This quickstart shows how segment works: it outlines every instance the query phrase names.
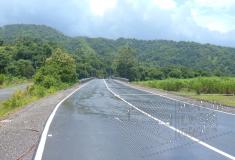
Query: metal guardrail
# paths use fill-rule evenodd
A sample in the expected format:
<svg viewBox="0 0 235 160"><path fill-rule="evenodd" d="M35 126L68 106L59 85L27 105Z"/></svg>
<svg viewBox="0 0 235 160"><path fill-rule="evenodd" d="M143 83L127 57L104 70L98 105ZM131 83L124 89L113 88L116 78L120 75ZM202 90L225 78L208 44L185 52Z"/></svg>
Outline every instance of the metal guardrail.
<svg viewBox="0 0 235 160"><path fill-rule="evenodd" d="M113 77L113 76L110 78L114 79L126 82L129 82L129 79L120 77Z"/></svg>
<svg viewBox="0 0 235 160"><path fill-rule="evenodd" d="M91 78L84 78L79 80L79 81L81 84L89 81L95 78L93 77L89 77Z"/></svg>

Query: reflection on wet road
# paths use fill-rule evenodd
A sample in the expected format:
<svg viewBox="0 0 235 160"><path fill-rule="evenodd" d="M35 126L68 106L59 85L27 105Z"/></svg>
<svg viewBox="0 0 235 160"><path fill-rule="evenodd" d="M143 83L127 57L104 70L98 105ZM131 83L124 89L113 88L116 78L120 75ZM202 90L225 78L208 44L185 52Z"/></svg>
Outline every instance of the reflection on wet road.
<svg viewBox="0 0 235 160"><path fill-rule="evenodd" d="M43 155L43 159L48 160L109 160L133 160L180 159L206 159L228 159L223 154L219 154L179 134L141 113L116 97L107 89L103 80L95 79L73 95L63 103L57 111L49 130L48 135L50 135L47 139ZM127 101L144 111L176 128L180 129L189 134L231 155L235 155L235 134L234 130L235 126L235 116L228 115L190 106L182 103L171 101L167 99L128 87L113 80L106 80L108 86L113 91Z"/></svg>

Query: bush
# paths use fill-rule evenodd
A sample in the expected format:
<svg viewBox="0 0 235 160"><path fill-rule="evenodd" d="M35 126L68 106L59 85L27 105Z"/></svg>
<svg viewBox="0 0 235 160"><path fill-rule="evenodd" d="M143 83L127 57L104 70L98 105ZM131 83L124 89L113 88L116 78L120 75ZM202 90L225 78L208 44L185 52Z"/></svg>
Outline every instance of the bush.
<svg viewBox="0 0 235 160"><path fill-rule="evenodd" d="M185 82L181 80L173 79L167 79L169 80L161 81L159 83L159 87L162 89L169 91L178 91L186 86Z"/></svg>
<svg viewBox="0 0 235 160"><path fill-rule="evenodd" d="M31 78L35 71L32 65L32 62L28 60L27 60L19 59L21 60L11 62L5 69L7 71L5 72L13 76L17 76L22 77Z"/></svg>
<svg viewBox="0 0 235 160"><path fill-rule="evenodd" d="M185 88L186 89L190 91L194 91L198 94L204 93L207 94L235 94L235 78L227 77L199 77L201 78L183 79L176 79L156 80L152 81L138 82L140 83L147 86L155 88L157 88L169 91L178 91Z"/></svg>
<svg viewBox="0 0 235 160"><path fill-rule="evenodd" d="M24 105L26 102L25 97L26 99L27 93L26 91L16 91L8 100L3 103L4 106L7 107L14 108Z"/></svg>
<svg viewBox="0 0 235 160"><path fill-rule="evenodd" d="M46 77L45 75L43 82L42 80L42 84L45 88L49 88L53 86L57 86L59 82L52 76L48 75Z"/></svg>
<svg viewBox="0 0 235 160"><path fill-rule="evenodd" d="M47 89L44 87L40 85L34 85L27 88L27 89L30 95L38 97L42 97L46 95L47 93Z"/></svg>
<svg viewBox="0 0 235 160"><path fill-rule="evenodd" d="M56 50L52 55L51 57L47 59L45 65L38 70L37 71L35 76L34 77L35 84L44 86L44 87L48 88L53 87L57 87L62 83L69 83L67 84L74 83L76 80L76 76L77 78L76 71L76 66L75 61L72 56L68 54L63 52L60 50Z"/></svg>

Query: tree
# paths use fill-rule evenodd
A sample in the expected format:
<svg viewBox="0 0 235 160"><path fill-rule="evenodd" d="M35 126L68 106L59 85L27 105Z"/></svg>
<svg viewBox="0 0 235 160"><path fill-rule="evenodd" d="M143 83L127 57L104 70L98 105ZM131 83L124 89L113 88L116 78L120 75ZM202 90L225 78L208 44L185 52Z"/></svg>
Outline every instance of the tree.
<svg viewBox="0 0 235 160"><path fill-rule="evenodd" d="M15 60L24 59L32 61L34 68L38 68L42 66L47 58L51 56L52 52L52 47L50 47L48 43L42 41L42 40L30 38L21 38L17 40L16 45L16 52L15 57L14 55Z"/></svg>
<svg viewBox="0 0 235 160"><path fill-rule="evenodd" d="M76 64L74 58L70 55L64 52L60 49L57 49L56 51L52 53L52 56L47 59L45 65L40 68L37 72L34 78L36 83L46 84L45 88L46 87L50 87L50 85L47 85L55 81L55 79L59 81L58 82L68 83L72 83L76 81Z"/></svg>
<svg viewBox="0 0 235 160"><path fill-rule="evenodd" d="M164 79L164 73L159 69L155 67L150 67L152 68L149 68L148 72L147 76L148 74L149 79L160 79L158 80Z"/></svg>
<svg viewBox="0 0 235 160"><path fill-rule="evenodd" d="M32 62L28 60L25 60L21 59L17 61L14 61L7 66L5 70L6 70L7 73L12 75L14 76L18 76L22 77L31 78L35 71L32 65Z"/></svg>
<svg viewBox="0 0 235 160"><path fill-rule="evenodd" d="M134 50L129 47L124 47L120 49L119 48L118 55L115 61L116 65L116 71L120 77L127 78L131 81L137 79L138 73L138 63L136 58L136 54Z"/></svg>
<svg viewBox="0 0 235 160"><path fill-rule="evenodd" d="M83 46L83 45L78 49L77 49L74 56L76 61L77 67L76 66L76 71L79 76L79 78L84 78L97 76L95 77L104 77L105 73L105 65L95 51L87 46Z"/></svg>
<svg viewBox="0 0 235 160"><path fill-rule="evenodd" d="M1 47L4 43L4 41L2 40L0 40L0 45Z"/></svg>
<svg viewBox="0 0 235 160"><path fill-rule="evenodd" d="M182 73L180 69L176 68L174 69L172 69L169 73L169 77L176 78L181 78L182 77Z"/></svg>
<svg viewBox="0 0 235 160"><path fill-rule="evenodd" d="M9 63L9 59L7 55L3 53L0 52L0 73L4 73L4 70L5 68L8 64Z"/></svg>

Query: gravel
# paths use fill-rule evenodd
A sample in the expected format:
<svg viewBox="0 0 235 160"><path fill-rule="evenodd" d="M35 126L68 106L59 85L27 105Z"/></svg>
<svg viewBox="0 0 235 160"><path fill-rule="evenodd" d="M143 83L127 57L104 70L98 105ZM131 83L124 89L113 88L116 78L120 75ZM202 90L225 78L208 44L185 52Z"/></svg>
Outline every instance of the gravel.
<svg viewBox="0 0 235 160"><path fill-rule="evenodd" d="M44 128L46 121L56 105L58 103L71 92L78 87L78 83L72 87L68 89L59 92L53 95L48 96L41 99L30 104L16 112L10 115L5 119L0 122L0 160L31 160L33 157L37 147L39 140L41 134Z"/></svg>

